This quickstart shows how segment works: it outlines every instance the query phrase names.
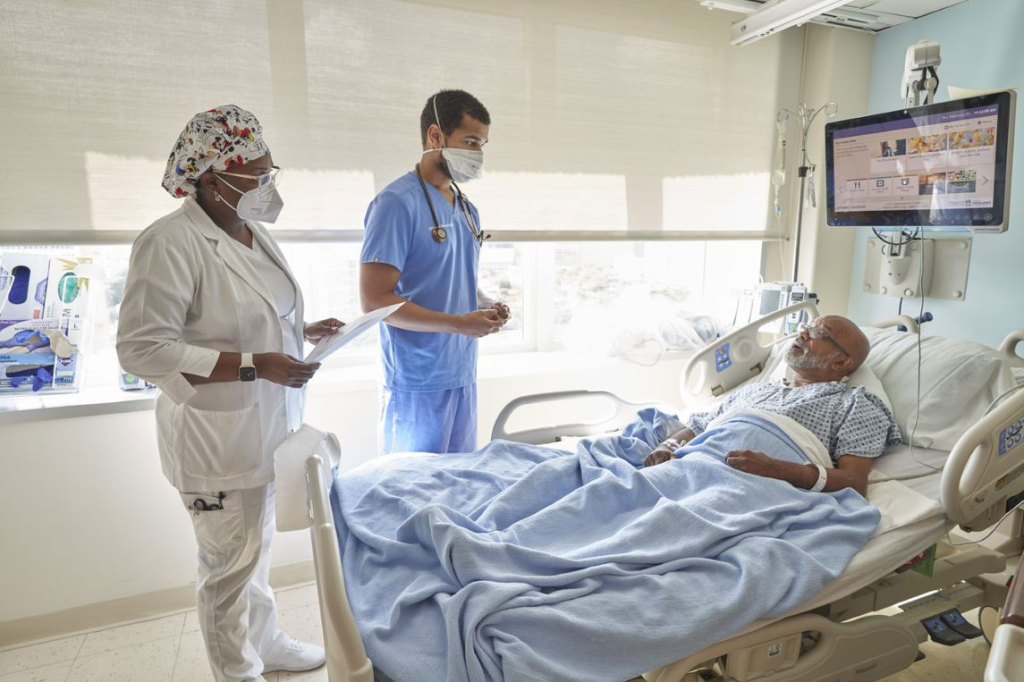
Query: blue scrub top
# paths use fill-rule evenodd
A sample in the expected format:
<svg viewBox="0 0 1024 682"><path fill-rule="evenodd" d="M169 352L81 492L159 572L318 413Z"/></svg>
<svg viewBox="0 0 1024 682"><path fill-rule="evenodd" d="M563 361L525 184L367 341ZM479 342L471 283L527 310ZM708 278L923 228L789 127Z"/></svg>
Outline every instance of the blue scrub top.
<svg viewBox="0 0 1024 682"><path fill-rule="evenodd" d="M361 256L361 263L387 263L401 272L395 293L427 309L452 314L465 314L477 309L478 262L480 245L474 237L458 200L453 208L439 191L428 183L426 187L439 221L447 232L447 240L438 244L432 237L434 221L415 172L411 172L396 180L379 193L369 206L365 218L365 234ZM380 327L385 383L389 389L420 391L446 390L470 385L476 381L477 339L463 335L408 331L383 323ZM479 214L470 203L469 209L479 226Z"/></svg>

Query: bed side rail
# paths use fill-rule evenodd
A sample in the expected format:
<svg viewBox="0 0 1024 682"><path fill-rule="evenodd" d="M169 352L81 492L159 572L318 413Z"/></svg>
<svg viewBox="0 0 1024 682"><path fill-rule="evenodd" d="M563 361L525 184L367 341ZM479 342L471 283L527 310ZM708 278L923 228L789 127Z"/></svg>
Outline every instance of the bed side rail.
<svg viewBox="0 0 1024 682"><path fill-rule="evenodd" d="M935 590L942 578L928 579L918 575L922 583L918 598L901 603L900 612L888 615L876 614L838 622L829 617L815 613L798 614L717 643L686 658L644 674L647 682L836 682L870 682L884 678L911 665L917 658L919 644L925 642L929 636L923 625L923 621L954 608L964 612L989 603L987 590L967 582L960 582ZM707 670L714 663L716 670Z"/></svg>
<svg viewBox="0 0 1024 682"><path fill-rule="evenodd" d="M726 671L727 679L799 682L826 680L876 680L904 669L913 663L918 653L918 638L908 626L896 619L885 616L870 616L844 623L837 623L815 614L800 614L737 637L725 641L672 664L644 674L647 682L677 682L681 680L700 679L691 675L692 671L722 656L729 655ZM817 632L819 636L812 649L801 655L804 633Z"/></svg>
<svg viewBox="0 0 1024 682"><path fill-rule="evenodd" d="M314 455L307 460L306 471L312 518L311 533L314 563L318 587L319 602L327 660L326 666L329 682L373 682L374 677L372 664L365 651L349 606L340 557L340 552L329 497L330 472L320 456Z"/></svg>
<svg viewBox="0 0 1024 682"><path fill-rule="evenodd" d="M1001 518L1005 512L1007 499L1024 491L1024 389L1014 393L964 433L956 443L948 458L942 473L940 500L949 518L967 531L978 531L989 527Z"/></svg>
<svg viewBox="0 0 1024 682"><path fill-rule="evenodd" d="M491 435L491 440L501 439L530 444L542 444L554 442L561 437L583 437L601 435L624 425L635 418L637 410L647 407L658 407L670 413L676 413L676 408L660 403L636 403L627 401L608 391L570 390L535 394L519 397L506 404L497 417ZM528 405L577 400L585 398L602 398L612 410L605 411L604 415L594 421L552 425L510 432L507 428L509 419L517 410Z"/></svg>
<svg viewBox="0 0 1024 682"><path fill-rule="evenodd" d="M919 332L920 328L918 321L912 317L905 315L898 315L898 316L877 321L869 326L881 329L890 328L895 328L904 327L910 333L915 334Z"/></svg>
<svg viewBox="0 0 1024 682"><path fill-rule="evenodd" d="M769 323L800 311L807 311L811 319L818 317L818 311L812 301L808 300L782 309L762 317L723 337L715 340L692 356L683 371L680 387L684 399L690 404L703 402L714 398L756 376L764 369L773 345L763 346L758 339L758 330Z"/></svg>
<svg viewBox="0 0 1024 682"><path fill-rule="evenodd" d="M1017 353L1017 348L1021 341L1024 341L1024 330L1016 330L1007 335L1000 345L998 349L1005 357L1005 360L1013 366L1018 367L1024 366L1024 357Z"/></svg>

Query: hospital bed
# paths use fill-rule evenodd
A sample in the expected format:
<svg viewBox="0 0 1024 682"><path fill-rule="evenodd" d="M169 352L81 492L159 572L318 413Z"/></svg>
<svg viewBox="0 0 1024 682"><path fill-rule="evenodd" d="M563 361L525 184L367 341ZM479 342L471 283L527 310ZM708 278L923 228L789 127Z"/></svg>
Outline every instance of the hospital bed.
<svg viewBox="0 0 1024 682"><path fill-rule="evenodd" d="M964 400L948 402L949 414L928 415L922 408L923 434L935 440L934 447L902 447L880 459L873 472L869 498L883 488L888 492L878 497L887 528L872 538L839 578L811 600L779 619L754 623L736 635L674 663L643 674L647 681L765 680L877 680L907 667L920 657L919 645L930 637L924 625L957 608L961 612L984 606L1000 608L1008 594L1006 577L1016 569L1024 536L1019 509L1001 524L998 532L983 542L964 545L1005 516L1008 501L1024 492L1024 447L1019 447L1024 423L1024 391L1012 392L1006 382L1011 368L1024 366L1014 349L1023 334L1009 336L999 351L987 349L975 368L951 351L957 368L944 381L967 392L967 377L993 384L986 371L998 373L1001 401L990 410L981 409L947 449L942 447L943 429L970 411ZM305 495L278 493L278 509L302 506L311 529L329 678L332 682L373 680L375 673L359 638L349 607L329 497L333 460L316 454L304 462ZM493 430L497 437L540 443L597 435L622 423L638 406L601 392L563 392L517 399L503 410ZM778 366L779 345L762 343L759 329L802 308L813 317L817 313L809 303L782 310L716 341L692 357L681 381L682 394L691 399L713 399L749 380L770 375ZM596 420L510 431L507 424L518 409L541 402L577 399L580 395L611 400L615 406L611 414ZM906 387L892 382L914 383L914 374L900 376L900 364L914 348L918 335L879 330L871 333L874 351L867 365L878 370L878 382L896 398L906 398ZM933 546L937 546L930 575L896 569ZM905 404L892 405L904 431L909 431ZM918 331L914 321L903 316L890 322ZM955 527L968 535L954 544L948 535ZM920 343L928 373L930 344Z"/></svg>

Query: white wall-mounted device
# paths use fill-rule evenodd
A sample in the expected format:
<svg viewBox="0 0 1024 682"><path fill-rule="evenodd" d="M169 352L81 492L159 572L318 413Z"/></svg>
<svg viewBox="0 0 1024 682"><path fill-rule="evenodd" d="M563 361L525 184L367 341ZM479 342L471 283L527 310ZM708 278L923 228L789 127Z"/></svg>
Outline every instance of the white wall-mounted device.
<svg viewBox="0 0 1024 682"><path fill-rule="evenodd" d="M958 239L917 239L894 246L876 238L868 240L863 281L864 292L900 298L917 298L923 295L933 299L965 300L972 240L968 238Z"/></svg>
<svg viewBox="0 0 1024 682"><path fill-rule="evenodd" d="M923 40L908 47L905 58L905 66L901 84L901 95L904 99L906 108L914 108L922 104L927 105L932 103L939 83L937 68L941 63L940 46L938 42ZM924 92L924 103L919 102L919 97Z"/></svg>

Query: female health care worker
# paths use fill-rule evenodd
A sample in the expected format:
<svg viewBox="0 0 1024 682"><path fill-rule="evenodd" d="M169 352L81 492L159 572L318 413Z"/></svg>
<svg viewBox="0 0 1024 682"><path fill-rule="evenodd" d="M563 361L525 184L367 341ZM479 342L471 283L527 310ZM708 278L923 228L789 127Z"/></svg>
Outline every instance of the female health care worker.
<svg viewBox="0 0 1024 682"><path fill-rule="evenodd" d="M324 649L292 639L277 628L276 603L269 585L269 551L275 525L272 452L302 422L303 388L320 365L300 362L303 338L313 343L342 325L334 318L304 326L302 293L275 241L258 221L274 222L283 204L276 188L278 173L256 117L230 104L198 114L190 120L172 150L162 185L173 197L185 199L181 208L150 225L134 242L120 315L117 350L122 368L160 387L156 410L161 466L191 515L198 546L197 610L210 664L216 681L263 680L263 672L308 670L324 664Z"/></svg>
<svg viewBox="0 0 1024 682"><path fill-rule="evenodd" d="M385 377L382 399L379 443L382 451L469 452L477 448L477 401L476 386L477 338L499 331L509 318L509 308L478 291L479 252L486 235L480 230L478 213L456 184L480 177L490 122L489 113L475 97L461 90L442 90L428 99L420 116L422 154L413 171L394 181L378 194L367 209L360 273L360 294L364 312L403 301L407 302L381 325L381 346Z"/></svg>

